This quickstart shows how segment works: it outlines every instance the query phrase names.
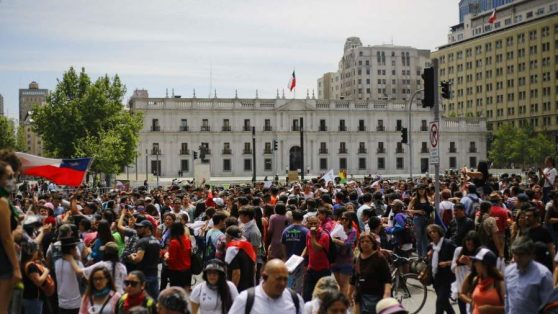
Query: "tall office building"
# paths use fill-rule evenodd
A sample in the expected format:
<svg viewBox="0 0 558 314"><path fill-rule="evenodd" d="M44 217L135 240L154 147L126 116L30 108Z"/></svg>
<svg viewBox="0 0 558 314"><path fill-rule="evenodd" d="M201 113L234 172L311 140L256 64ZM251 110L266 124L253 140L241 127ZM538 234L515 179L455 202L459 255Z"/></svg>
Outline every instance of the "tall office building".
<svg viewBox="0 0 558 314"><path fill-rule="evenodd" d="M408 101L415 90L422 88L422 81L421 76L423 68L430 65L430 51L406 46L398 46L390 44L371 46L364 46L358 37L350 37L345 42L343 55L339 62L337 71L325 73L318 81L318 98L323 99L372 100Z"/></svg>
<svg viewBox="0 0 558 314"><path fill-rule="evenodd" d="M452 95L450 99L443 102L442 106L447 116L474 116L487 118L487 128L491 130L507 122L519 127L531 126L537 131L546 131L548 135L558 136L558 50L558 0L530 0L513 2L496 8L496 19L492 24L488 21L491 11L475 15L469 14L464 16L464 22L451 27L448 44L442 46L431 55L439 60L439 80L451 82Z"/></svg>
<svg viewBox="0 0 558 314"><path fill-rule="evenodd" d="M46 102L46 98L48 94L48 89L40 89L38 82L32 81L29 85L29 89L19 89L19 124L23 123L29 111L31 111L34 105L41 105Z"/></svg>

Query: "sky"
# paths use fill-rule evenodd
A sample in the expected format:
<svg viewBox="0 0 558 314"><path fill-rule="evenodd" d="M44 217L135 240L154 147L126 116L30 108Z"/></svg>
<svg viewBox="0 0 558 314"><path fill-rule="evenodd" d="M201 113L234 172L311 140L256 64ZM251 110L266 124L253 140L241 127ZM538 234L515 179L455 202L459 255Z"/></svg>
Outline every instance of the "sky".
<svg viewBox="0 0 558 314"><path fill-rule="evenodd" d="M26 88L31 81L37 81L41 88L54 89L58 80L71 65L79 69L83 66L92 79L108 73L109 77L118 74L128 89L125 101L135 89L148 89L150 97L165 97L166 89L184 97L191 97L195 88L197 97L207 97L216 91L218 97L233 98L237 89L240 98L254 98L257 90L260 98L273 98L286 87L294 69L297 77L297 98L306 97L306 91L317 93L317 79L324 73L336 70L347 37L358 36L364 45L394 44L433 50L446 43L449 27L458 23L458 0L214 0L0 0L0 92L4 97L4 111L11 117L18 117L18 88ZM286 89L286 97L293 97Z"/></svg>

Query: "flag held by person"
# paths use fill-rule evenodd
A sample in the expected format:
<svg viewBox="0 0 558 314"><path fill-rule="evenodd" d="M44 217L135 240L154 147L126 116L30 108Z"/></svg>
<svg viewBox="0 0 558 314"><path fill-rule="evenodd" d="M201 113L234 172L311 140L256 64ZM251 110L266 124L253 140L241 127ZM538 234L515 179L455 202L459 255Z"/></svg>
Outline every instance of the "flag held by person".
<svg viewBox="0 0 558 314"><path fill-rule="evenodd" d="M294 91L293 90L296 86L296 79L295 72L293 69L292 77L289 82L288 87L290 91Z"/></svg>
<svg viewBox="0 0 558 314"><path fill-rule="evenodd" d="M326 184L331 181L334 181L335 178L333 169L331 169L321 178L324 179L324 180Z"/></svg>
<svg viewBox="0 0 558 314"><path fill-rule="evenodd" d="M488 19L488 23L491 24L493 24L496 20L496 11L495 8L492 12L492 13Z"/></svg>
<svg viewBox="0 0 558 314"><path fill-rule="evenodd" d="M22 174L30 176L43 177L59 185L71 186L76 187L82 184L83 180L91 165L93 158L63 159L55 159L42 157L25 153L17 152L16 154L22 163Z"/></svg>

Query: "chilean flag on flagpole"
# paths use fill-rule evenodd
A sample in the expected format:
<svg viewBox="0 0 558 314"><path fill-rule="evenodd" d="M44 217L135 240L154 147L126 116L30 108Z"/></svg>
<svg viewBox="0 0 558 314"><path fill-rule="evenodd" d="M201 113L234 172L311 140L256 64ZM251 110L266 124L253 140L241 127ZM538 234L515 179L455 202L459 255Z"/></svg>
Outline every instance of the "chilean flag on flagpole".
<svg viewBox="0 0 558 314"><path fill-rule="evenodd" d="M492 13L488 19L488 23L491 24L493 24L496 20L496 9L493 9Z"/></svg>
<svg viewBox="0 0 558 314"><path fill-rule="evenodd" d="M293 90L296 86L296 81L295 72L293 69L292 77L289 82L288 87L290 91L294 91Z"/></svg>
<svg viewBox="0 0 558 314"><path fill-rule="evenodd" d="M63 185L76 187L82 184L85 175L88 171L93 159L91 158L67 159L52 159L24 153L18 152L16 153L22 164L22 173L29 176L43 177L59 185Z"/></svg>

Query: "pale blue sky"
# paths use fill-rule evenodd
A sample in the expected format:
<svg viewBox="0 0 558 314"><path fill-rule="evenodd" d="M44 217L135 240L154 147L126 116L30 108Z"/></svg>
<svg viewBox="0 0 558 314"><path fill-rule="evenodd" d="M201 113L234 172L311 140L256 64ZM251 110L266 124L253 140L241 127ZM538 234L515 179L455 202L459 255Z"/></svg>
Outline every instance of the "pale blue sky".
<svg viewBox="0 0 558 314"><path fill-rule="evenodd" d="M458 0L286 0L282 1L248 0L0 0L0 92L4 97L5 109L11 117L16 117L18 110L18 89L26 87L32 79L39 82L41 88L53 89L64 71L73 65L78 68L84 67L91 76L119 74L128 89L128 96L135 88L147 88L152 97L164 97L166 88L175 90L175 94L190 98L195 87L198 98L209 95L209 73L212 66L213 84L219 97L233 97L236 88L240 97L253 98L257 88L260 97L275 97L277 89L285 89L292 71L296 67L297 81L297 97L305 97L307 89L316 89L316 80L322 73L336 70L346 37L359 36L364 45L391 43L432 50L446 43L449 26L458 24Z"/></svg>

